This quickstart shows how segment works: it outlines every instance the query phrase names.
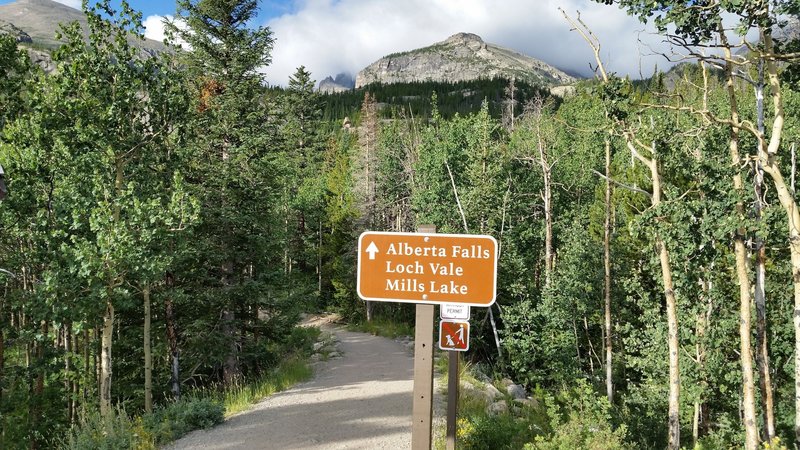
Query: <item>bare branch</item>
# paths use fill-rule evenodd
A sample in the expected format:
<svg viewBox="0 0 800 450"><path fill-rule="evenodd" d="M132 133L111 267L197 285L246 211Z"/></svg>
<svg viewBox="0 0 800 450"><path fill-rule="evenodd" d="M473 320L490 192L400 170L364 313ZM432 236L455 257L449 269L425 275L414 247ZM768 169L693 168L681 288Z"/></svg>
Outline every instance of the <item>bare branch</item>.
<svg viewBox="0 0 800 450"><path fill-rule="evenodd" d="M457 204L463 223L465 233L469 232L465 214L462 207L458 194L454 178L448 162L445 159L445 165L447 169L451 182L453 190Z"/></svg>
<svg viewBox="0 0 800 450"><path fill-rule="evenodd" d="M605 176L605 175L601 173L596 170L592 170L593 173L598 176L620 187L630 191L642 194L648 197L648 198L652 198L652 194L646 191L636 187L632 186L626 184Z"/></svg>

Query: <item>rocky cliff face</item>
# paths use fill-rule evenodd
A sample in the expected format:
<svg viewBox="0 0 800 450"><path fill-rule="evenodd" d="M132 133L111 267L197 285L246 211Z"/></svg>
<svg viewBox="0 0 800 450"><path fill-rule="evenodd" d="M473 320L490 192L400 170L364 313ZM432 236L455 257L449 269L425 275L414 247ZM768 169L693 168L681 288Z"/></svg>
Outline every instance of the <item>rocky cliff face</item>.
<svg viewBox="0 0 800 450"><path fill-rule="evenodd" d="M320 82L317 90L322 93L335 93L348 91L353 89L355 82L352 77L352 75L341 73L334 78L329 76Z"/></svg>
<svg viewBox="0 0 800 450"><path fill-rule="evenodd" d="M21 47L27 50L33 62L41 67L47 72L55 71L55 65L50 57L49 51L57 48L63 43L55 38L59 25L77 21L88 38L88 22L83 12L50 0L19 0L0 6L0 33L13 35ZM146 58L168 50L163 43L147 39L143 41L137 38L131 37L128 42L139 49L142 57Z"/></svg>
<svg viewBox="0 0 800 450"><path fill-rule="evenodd" d="M554 86L574 83L575 78L539 60L499 46L484 42L479 36L469 33L458 33L443 41L424 48L386 56L357 73L355 88L378 82L386 84L427 81L444 81L448 82L465 81L483 78L510 77L545 86Z"/></svg>

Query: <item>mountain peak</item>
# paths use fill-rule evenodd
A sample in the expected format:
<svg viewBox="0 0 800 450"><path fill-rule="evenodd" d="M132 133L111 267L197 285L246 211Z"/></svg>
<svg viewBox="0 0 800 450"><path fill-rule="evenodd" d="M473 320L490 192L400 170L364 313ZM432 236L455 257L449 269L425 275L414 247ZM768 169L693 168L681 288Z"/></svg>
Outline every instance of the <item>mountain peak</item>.
<svg viewBox="0 0 800 450"><path fill-rule="evenodd" d="M463 32L459 32L447 38L443 43L460 44L475 42L480 44L484 43L483 39L478 35L473 33Z"/></svg>
<svg viewBox="0 0 800 450"><path fill-rule="evenodd" d="M542 86L550 86L570 84L576 81L573 77L535 58L486 42L475 33L460 32L449 37L445 40L426 47L404 52L388 55L370 65L358 73L355 84L357 88L373 83L381 83L385 84L432 81L443 82L452 82L498 78L514 78Z"/></svg>

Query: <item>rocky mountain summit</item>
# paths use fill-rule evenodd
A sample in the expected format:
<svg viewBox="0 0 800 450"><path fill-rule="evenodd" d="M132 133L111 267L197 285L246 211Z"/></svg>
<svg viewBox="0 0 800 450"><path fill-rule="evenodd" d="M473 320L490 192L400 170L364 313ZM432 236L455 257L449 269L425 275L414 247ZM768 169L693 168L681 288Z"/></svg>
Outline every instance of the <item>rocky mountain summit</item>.
<svg viewBox="0 0 800 450"><path fill-rule="evenodd" d="M63 43L55 38L60 24L66 24L72 22L78 22L88 37L88 22L83 12L51 0L18 0L5 5L0 5L0 34L8 34L14 37L22 48L27 50L33 62L43 68L48 73L55 69L55 65L50 57L49 52L59 47ZM133 46L139 49L143 57L153 56L168 49L163 43L148 39L142 40L132 37L128 40Z"/></svg>
<svg viewBox="0 0 800 450"><path fill-rule="evenodd" d="M319 83L318 90L319 92L328 94L348 91L354 88L355 82L351 75L344 73L339 73L336 77L328 76Z"/></svg>
<svg viewBox="0 0 800 450"><path fill-rule="evenodd" d="M373 63L357 74L355 88L378 82L385 84L430 81L453 82L473 80L483 78L511 77L547 87L574 83L575 78L535 58L486 42L478 35L470 33L457 33L443 41L430 46L410 51L388 55Z"/></svg>

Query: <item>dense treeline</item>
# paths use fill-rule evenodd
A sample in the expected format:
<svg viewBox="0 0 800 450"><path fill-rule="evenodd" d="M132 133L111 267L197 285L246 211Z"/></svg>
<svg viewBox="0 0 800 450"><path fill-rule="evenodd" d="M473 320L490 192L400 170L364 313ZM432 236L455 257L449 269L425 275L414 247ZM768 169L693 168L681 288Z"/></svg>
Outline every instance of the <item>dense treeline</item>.
<svg viewBox="0 0 800 450"><path fill-rule="evenodd" d="M788 446L800 442L800 321L800 221L795 192L799 97L795 43L778 40L777 21L798 14L796 2L716 2L703 9L681 2L617 2L644 21L655 17L666 38L695 57L696 63L636 84L607 73L598 58L598 80L582 82L562 100L505 79L466 85L382 86L337 96L319 96L309 72L300 66L284 90L265 87L257 69L268 63L274 39L267 28L249 29L256 2L178 1L178 12L189 28L171 30L192 48L142 60L124 37L141 31L140 15L125 6L117 13L104 2L88 12L91 31L88 42L74 25L63 30L68 43L57 52L58 71L47 77L31 66L12 40L0 38L0 158L10 193L0 204L0 447L46 447L62 444L65 431L85 423L95 411L110 417L118 407L137 415L172 403L191 389L236 385L271 369L285 358L299 312L333 309L352 321L382 318L411 322L413 309L397 303L365 304L355 294L356 239L363 230L412 231L425 222L442 232L490 234L501 244L498 303L490 309L474 309L470 359L527 385L553 414L549 423L524 423L526 433L539 436L528 448L681 448L753 448L776 439ZM721 18L741 17L736 33L759 30L757 43L734 42ZM600 56L599 44L580 20L568 19ZM687 44L701 41L716 51L702 52ZM482 95L478 107L465 90ZM471 429L501 430L484 422ZM342 115L352 115L353 125L342 126Z"/></svg>
<svg viewBox="0 0 800 450"><path fill-rule="evenodd" d="M488 101L491 117L500 118L507 105L509 80L504 78L453 82L436 82L432 81L388 84L374 83L362 88L338 93L331 93L322 95L323 109L323 119L330 121L341 121L346 118L354 119L358 114L365 93L369 92L381 106L380 115L384 118L390 118L401 110L410 116L422 119L430 119L432 111L430 96L432 92L438 93L438 114L449 119L457 113L464 115L478 110L484 101ZM549 90L538 86L532 85L522 80L514 80L515 98L520 105L531 99L549 95Z"/></svg>

